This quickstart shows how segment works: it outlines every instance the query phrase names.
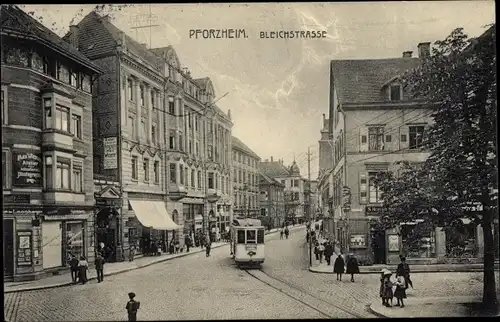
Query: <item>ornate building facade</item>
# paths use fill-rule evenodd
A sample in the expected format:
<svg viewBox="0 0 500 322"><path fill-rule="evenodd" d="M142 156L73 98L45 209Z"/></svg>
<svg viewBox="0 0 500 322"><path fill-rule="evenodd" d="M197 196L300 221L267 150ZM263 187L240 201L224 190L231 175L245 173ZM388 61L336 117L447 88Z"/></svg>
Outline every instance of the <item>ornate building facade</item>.
<svg viewBox="0 0 500 322"><path fill-rule="evenodd" d="M2 67L1 92L3 200L3 230L4 276L6 280L32 280L68 267L71 255L84 255L92 262L94 257L93 214L94 201L92 175L93 171L92 156L92 84L101 70L77 50L16 6L2 6L1 13Z"/></svg>

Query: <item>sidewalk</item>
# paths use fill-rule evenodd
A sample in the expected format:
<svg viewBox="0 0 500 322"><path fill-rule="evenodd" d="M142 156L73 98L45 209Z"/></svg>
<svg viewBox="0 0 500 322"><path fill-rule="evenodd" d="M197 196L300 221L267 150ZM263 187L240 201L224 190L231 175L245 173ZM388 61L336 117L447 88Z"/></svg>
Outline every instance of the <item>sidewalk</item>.
<svg viewBox="0 0 500 322"><path fill-rule="evenodd" d="M387 318L407 318L440 317L464 317L477 316L477 313L473 314L465 304L482 302L480 297L466 296L444 297L435 298L430 298L412 299L414 298L405 299L405 307L403 308L394 306L389 308L382 305L381 302L372 303L369 308L372 313L380 317ZM393 305L397 303L396 299L393 300Z"/></svg>
<svg viewBox="0 0 500 322"><path fill-rule="evenodd" d="M483 264L434 264L432 265L411 265L411 272L414 273L449 272L483 272ZM313 265L308 269L314 273L318 273L333 274L333 264L337 256L335 254L332 258L332 262L330 266L327 266L325 259L322 264L319 261L313 260ZM360 266L360 274L379 274L384 267L394 272L396 271L397 265L373 265L371 266ZM495 267L498 271L499 265L495 263Z"/></svg>
<svg viewBox="0 0 500 322"><path fill-rule="evenodd" d="M193 247L190 251L177 254L163 254L159 256L144 256L136 257L133 262L126 261L122 262L109 263L105 264L104 276L109 276L122 273L156 264L173 259L199 253L206 250L199 247ZM59 287L72 285L70 271L60 273L62 275L56 275L32 281L20 282L10 282L4 283L4 293L22 292L27 291ZM87 273L89 281L96 279L96 271L91 267ZM212 250L229 244L225 242L212 243ZM265 233L267 234L275 233L279 231L279 229L273 229ZM299 228L297 224L293 229Z"/></svg>

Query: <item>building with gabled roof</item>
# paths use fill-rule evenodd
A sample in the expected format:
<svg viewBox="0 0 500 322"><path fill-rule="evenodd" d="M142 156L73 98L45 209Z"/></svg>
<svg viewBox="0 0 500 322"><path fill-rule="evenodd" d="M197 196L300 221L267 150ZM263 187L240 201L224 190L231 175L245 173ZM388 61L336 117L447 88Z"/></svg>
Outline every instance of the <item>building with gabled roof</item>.
<svg viewBox="0 0 500 322"><path fill-rule="evenodd" d="M330 105L328 119L324 119L324 125L320 142L321 175L319 181L320 207L328 229L339 242L341 249L355 254L361 262L390 263L398 262L403 243L400 237L393 231L378 231L375 224L383 212L380 193L373 180L378 171L391 171L395 161L407 160L413 163L423 163L430 154L422 149L422 136L427 126L432 123L432 106L421 100L410 97L401 84L400 78L404 73L420 66L422 57L430 54L430 43L419 43L418 48L419 57L412 57L412 51L405 51L401 58L345 60L332 60L330 66ZM431 253L420 252L418 256L431 257Z"/></svg>
<svg viewBox="0 0 500 322"><path fill-rule="evenodd" d="M23 281L37 279L68 268L71 255L85 255L91 263L94 258L93 239L94 223L93 212L94 206L92 127L92 97L93 85L102 70L77 50L16 5L2 5L0 12L1 23L0 29L2 48L1 93L3 201L2 215L3 219L4 271L5 280Z"/></svg>

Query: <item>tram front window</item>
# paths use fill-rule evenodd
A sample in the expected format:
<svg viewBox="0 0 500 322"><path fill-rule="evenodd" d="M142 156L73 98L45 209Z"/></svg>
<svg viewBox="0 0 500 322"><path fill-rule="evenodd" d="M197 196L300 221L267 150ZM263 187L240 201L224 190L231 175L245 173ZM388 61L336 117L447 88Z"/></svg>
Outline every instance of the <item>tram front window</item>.
<svg viewBox="0 0 500 322"><path fill-rule="evenodd" d="M260 244L264 244L264 229L259 229L257 232L257 243Z"/></svg>
<svg viewBox="0 0 500 322"><path fill-rule="evenodd" d="M246 242L249 243L257 243L256 232L256 230L247 230Z"/></svg>
<svg viewBox="0 0 500 322"><path fill-rule="evenodd" d="M237 233L237 243L240 244L244 244L245 242L245 231L243 230L239 230Z"/></svg>

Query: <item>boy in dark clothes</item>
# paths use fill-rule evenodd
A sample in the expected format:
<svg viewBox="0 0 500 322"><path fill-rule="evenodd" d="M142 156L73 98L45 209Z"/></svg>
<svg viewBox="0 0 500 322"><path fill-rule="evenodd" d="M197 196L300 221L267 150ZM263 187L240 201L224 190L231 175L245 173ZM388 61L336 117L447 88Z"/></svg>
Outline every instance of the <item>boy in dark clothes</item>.
<svg viewBox="0 0 500 322"><path fill-rule="evenodd" d="M128 321L137 321L137 312L140 307L140 303L139 301L135 301L134 299L136 295L132 292L130 292L129 294L128 292L129 300L126 305L126 309L128 314Z"/></svg>
<svg viewBox="0 0 500 322"><path fill-rule="evenodd" d="M71 257L70 263L71 275L73 283L76 283L78 278L78 265L79 261L77 257L73 254L72 255L72 259Z"/></svg>

